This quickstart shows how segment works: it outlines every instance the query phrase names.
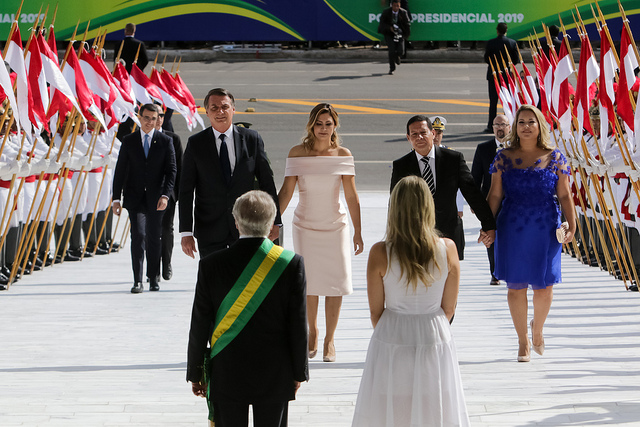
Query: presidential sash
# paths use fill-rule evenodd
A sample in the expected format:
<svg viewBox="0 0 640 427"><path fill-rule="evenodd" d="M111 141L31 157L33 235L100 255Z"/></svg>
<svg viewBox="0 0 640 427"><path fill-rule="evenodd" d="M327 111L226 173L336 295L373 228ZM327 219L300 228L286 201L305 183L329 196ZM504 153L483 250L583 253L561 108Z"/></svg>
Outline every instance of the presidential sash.
<svg viewBox="0 0 640 427"><path fill-rule="evenodd" d="M242 331L282 274L285 269L296 254L274 244L267 238L262 243L231 289L225 297L217 311L213 333L210 341L211 345L211 350L205 361L205 380L208 385L207 402L209 406L209 419L213 421L213 407L209 399L211 379L209 371L212 359L218 354Z"/></svg>

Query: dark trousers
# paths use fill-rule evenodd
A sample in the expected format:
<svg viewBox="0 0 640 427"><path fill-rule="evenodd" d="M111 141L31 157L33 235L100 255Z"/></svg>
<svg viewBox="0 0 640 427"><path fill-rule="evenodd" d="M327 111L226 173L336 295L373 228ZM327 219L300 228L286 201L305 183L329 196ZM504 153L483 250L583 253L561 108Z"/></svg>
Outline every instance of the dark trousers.
<svg viewBox="0 0 640 427"><path fill-rule="evenodd" d="M161 251L162 267L165 271L167 267L171 265L172 253L174 245L174 222L176 203L173 199L169 199L167 207L164 212L162 223L162 249Z"/></svg>
<svg viewBox="0 0 640 427"><path fill-rule="evenodd" d="M492 243L490 247L487 248L487 253L489 261L491 274L494 275L495 267L494 248L494 244Z"/></svg>
<svg viewBox="0 0 640 427"><path fill-rule="evenodd" d="M493 77L488 80L488 89L490 105L489 108L489 119L487 127L489 129L493 129L493 122L497 114L497 106L499 98L496 89Z"/></svg>
<svg viewBox="0 0 640 427"><path fill-rule="evenodd" d="M138 282L142 282L143 277L142 272L145 255L147 260L147 271L146 276L153 280L159 275L160 269L161 247L161 231L162 217L165 211L159 211L150 208L147 212L142 211L134 212L129 212L131 227L131 253L132 265L134 276L134 281Z"/></svg>
<svg viewBox="0 0 640 427"><path fill-rule="evenodd" d="M252 403L254 427L286 427L288 423L288 402L268 402L264 403ZM219 403L213 402L214 412L214 421L216 427L237 427L248 426L249 404Z"/></svg>
<svg viewBox="0 0 640 427"><path fill-rule="evenodd" d="M394 41L394 37L386 35L385 37L385 41L388 47L388 55L390 71L395 71L396 67L396 62L398 62L399 58L404 55L404 40L399 38L399 41Z"/></svg>

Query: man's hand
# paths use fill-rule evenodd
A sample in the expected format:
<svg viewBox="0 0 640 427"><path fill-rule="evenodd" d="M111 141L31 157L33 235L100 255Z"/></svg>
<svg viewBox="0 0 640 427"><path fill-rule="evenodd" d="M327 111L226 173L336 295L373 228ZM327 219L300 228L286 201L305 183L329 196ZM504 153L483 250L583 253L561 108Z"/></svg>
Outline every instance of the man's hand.
<svg viewBox="0 0 640 427"><path fill-rule="evenodd" d="M478 239L478 243L483 243L487 248L491 246L493 243L495 239L495 230L487 230L489 231L480 230L480 235Z"/></svg>
<svg viewBox="0 0 640 427"><path fill-rule="evenodd" d="M185 236L181 238L181 243L182 249L184 253L192 258L195 258L195 253L197 252L196 247L195 240L193 236Z"/></svg>
<svg viewBox="0 0 640 427"><path fill-rule="evenodd" d="M192 382L192 391L195 396L199 396L205 398L206 398L207 394L207 384L195 383Z"/></svg>
<svg viewBox="0 0 640 427"><path fill-rule="evenodd" d="M280 226L276 225L273 225L268 236L268 239L272 241L274 241L279 238L280 234Z"/></svg>
<svg viewBox="0 0 640 427"><path fill-rule="evenodd" d="M168 205L168 198L165 196L161 196L157 204L157 209L158 211L162 211L166 209Z"/></svg>
<svg viewBox="0 0 640 427"><path fill-rule="evenodd" d="M119 216L121 213L122 208L121 207L120 203L117 201L115 202L113 202L112 210L113 210L114 215Z"/></svg>

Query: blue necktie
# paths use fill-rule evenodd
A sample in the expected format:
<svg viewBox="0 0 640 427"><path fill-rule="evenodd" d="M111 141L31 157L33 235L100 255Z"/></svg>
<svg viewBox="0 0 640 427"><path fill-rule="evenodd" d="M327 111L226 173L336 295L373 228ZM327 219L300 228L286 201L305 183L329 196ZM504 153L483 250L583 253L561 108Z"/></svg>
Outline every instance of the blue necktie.
<svg viewBox="0 0 640 427"><path fill-rule="evenodd" d="M143 145L145 157L146 158L148 157L149 147L150 149L149 140L149 135L145 134L144 137L144 141Z"/></svg>
<svg viewBox="0 0 640 427"><path fill-rule="evenodd" d="M219 155L221 168L223 175L226 184L229 184L231 179L231 168L230 164L228 148L226 142L225 143L226 135L224 134L220 134L220 138L221 142L220 151Z"/></svg>

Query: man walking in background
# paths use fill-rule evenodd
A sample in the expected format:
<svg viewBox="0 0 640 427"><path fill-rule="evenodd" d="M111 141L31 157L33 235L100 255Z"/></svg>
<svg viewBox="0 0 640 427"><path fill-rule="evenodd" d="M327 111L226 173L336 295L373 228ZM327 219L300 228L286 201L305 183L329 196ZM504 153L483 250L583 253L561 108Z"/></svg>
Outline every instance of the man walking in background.
<svg viewBox="0 0 640 427"><path fill-rule="evenodd" d="M488 123L487 128L483 131L486 133L493 133L493 122L497 114L498 94L495 87L494 79L491 64L496 73L503 73L508 70L504 69L500 56L504 57L507 62L505 48L506 47L514 65L519 63L519 59L517 43L512 39L506 37L507 27L507 23L499 23L496 28L497 32L497 37L488 41L485 48L484 61L488 64L486 77L488 82L488 90L490 103ZM506 76L502 77L506 80Z"/></svg>

